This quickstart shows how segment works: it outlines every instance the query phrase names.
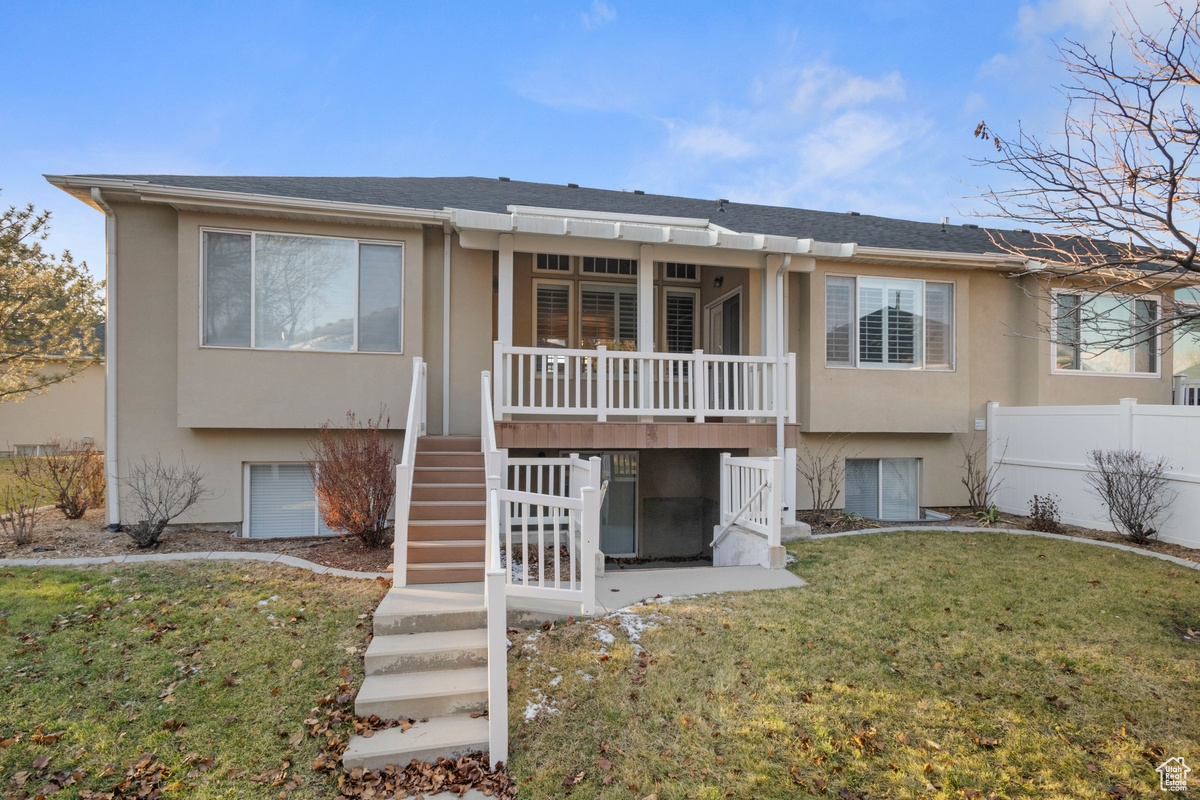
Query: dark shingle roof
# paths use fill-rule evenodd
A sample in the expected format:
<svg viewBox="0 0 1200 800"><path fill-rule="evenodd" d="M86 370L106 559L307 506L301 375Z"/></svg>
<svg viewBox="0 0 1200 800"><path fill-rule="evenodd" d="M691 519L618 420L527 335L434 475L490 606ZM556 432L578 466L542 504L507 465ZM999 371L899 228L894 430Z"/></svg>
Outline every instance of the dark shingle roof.
<svg viewBox="0 0 1200 800"><path fill-rule="evenodd" d="M437 210L455 208L505 213L509 204L618 213L701 218L737 232L785 235L828 242L852 242L862 246L967 253L1000 253L983 228L955 226L871 216L731 202L726 202L722 212L716 199L701 199L472 177L437 178L333 177L248 177L140 175L92 175L88 177L143 181L156 185L297 198Z"/></svg>

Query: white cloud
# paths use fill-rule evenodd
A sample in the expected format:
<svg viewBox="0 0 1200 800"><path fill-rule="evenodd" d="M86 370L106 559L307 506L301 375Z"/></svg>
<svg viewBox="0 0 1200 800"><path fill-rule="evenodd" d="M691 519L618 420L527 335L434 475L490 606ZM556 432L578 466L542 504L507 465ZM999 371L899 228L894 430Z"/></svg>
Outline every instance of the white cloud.
<svg viewBox="0 0 1200 800"><path fill-rule="evenodd" d="M593 30L614 21L617 15L615 9L602 0L593 0L590 12L584 12L581 16L584 27L589 30Z"/></svg>
<svg viewBox="0 0 1200 800"><path fill-rule="evenodd" d="M667 123L670 133L670 146L679 151L689 153L698 157L708 157L743 158L756 152L754 145L717 124L704 124L696 125Z"/></svg>

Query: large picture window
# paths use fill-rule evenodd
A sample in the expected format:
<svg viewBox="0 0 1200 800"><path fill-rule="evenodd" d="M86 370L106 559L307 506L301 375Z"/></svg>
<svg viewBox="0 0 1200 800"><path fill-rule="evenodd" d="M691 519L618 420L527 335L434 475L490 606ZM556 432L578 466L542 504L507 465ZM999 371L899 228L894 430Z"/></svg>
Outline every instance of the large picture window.
<svg viewBox="0 0 1200 800"><path fill-rule="evenodd" d="M209 346L246 347L268 349L377 352L401 352L403 253L401 244L379 244L339 238L260 233L205 231L203 235L204 265L204 344Z"/></svg>
<svg viewBox="0 0 1200 800"><path fill-rule="evenodd" d="M1154 299L1123 297L1107 294L1097 295L1060 293L1055 295L1054 362L1056 370L1119 374L1158 374L1158 301Z"/></svg>
<svg viewBox="0 0 1200 800"><path fill-rule="evenodd" d="M826 280L826 365L914 369L954 369L954 284L881 278L828 276Z"/></svg>

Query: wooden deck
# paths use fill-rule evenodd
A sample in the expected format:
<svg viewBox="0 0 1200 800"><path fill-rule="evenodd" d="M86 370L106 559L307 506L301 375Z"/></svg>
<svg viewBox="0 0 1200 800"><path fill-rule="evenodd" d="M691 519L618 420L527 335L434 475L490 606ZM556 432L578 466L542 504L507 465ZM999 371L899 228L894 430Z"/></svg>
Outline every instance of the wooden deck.
<svg viewBox="0 0 1200 800"><path fill-rule="evenodd" d="M498 447L520 449L607 450L638 450L664 448L712 449L732 450L737 449L775 448L776 430L774 423L686 423L593 422L497 421L496 426ZM789 424L785 426L786 447L797 447L799 426Z"/></svg>

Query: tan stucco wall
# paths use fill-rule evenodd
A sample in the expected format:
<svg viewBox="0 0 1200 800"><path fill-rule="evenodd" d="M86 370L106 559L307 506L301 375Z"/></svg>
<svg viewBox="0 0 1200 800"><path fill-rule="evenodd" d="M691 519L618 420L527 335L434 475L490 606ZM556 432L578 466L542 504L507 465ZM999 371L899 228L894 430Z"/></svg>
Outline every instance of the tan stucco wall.
<svg viewBox="0 0 1200 800"><path fill-rule="evenodd" d="M98 450L103 450L105 441L105 367L101 364L95 364L72 377L51 386L44 393L26 396L19 402L9 399L0 402L0 451L13 451L16 446L45 444L54 439L78 441L90 436ZM46 369L49 374L62 374L52 366Z"/></svg>
<svg viewBox="0 0 1200 800"><path fill-rule="evenodd" d="M398 231L243 218L178 214L162 206L118 203L113 206L116 217L116 296L111 300L116 318L117 456L121 473L126 475L130 462L160 455L167 461L184 457L203 471L212 496L180 522L220 525L238 524L243 518L243 464L249 462L302 462L316 428L326 419L341 420L348 409L373 417L385 403L393 428L403 427L409 388L408 365L421 343L419 296L421 276L419 231ZM353 354L273 353L199 348L199 229L201 224L240 229L332 232L374 239L404 237L406 287L405 355L377 357ZM187 420L210 425L223 419L225 427L186 427ZM250 405L275 403L276 410L254 412ZM398 448L403 439L401 431L390 434ZM124 505L121 519L130 522Z"/></svg>
<svg viewBox="0 0 1200 800"><path fill-rule="evenodd" d="M369 228L323 223L179 213L176 260L179 278L175 287L177 316L174 336L177 340L178 426L193 428L307 428L328 420L341 420L351 410L361 419L384 414L393 429L403 428L406 419L413 356L423 356L423 237L420 229ZM257 350L253 349L200 347L201 230L206 228L295 233L402 242L404 246L403 354ZM169 269L170 259L160 266Z"/></svg>

